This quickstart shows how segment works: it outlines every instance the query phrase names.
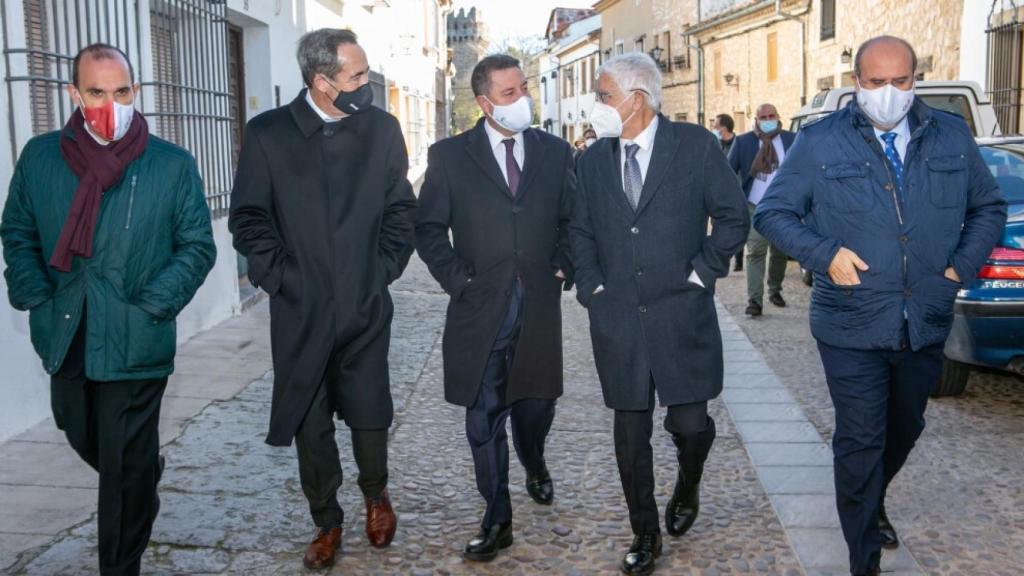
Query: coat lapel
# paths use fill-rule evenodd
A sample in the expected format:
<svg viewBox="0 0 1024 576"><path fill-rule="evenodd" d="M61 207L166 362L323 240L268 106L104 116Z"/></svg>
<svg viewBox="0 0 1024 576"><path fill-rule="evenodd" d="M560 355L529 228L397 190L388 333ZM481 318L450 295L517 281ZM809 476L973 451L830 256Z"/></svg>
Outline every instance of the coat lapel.
<svg viewBox="0 0 1024 576"><path fill-rule="evenodd" d="M602 175L600 179L601 186L612 198L621 208L632 214L633 209L625 195L622 184L620 148L618 139L607 139L607 146L602 146L600 151L601 157L598 164L601 168Z"/></svg>
<svg viewBox="0 0 1024 576"><path fill-rule="evenodd" d="M541 170L541 166L544 159L544 155L543 144L535 129L530 128L523 133L524 151L524 164L518 190L516 196L521 198L529 188L530 185Z"/></svg>
<svg viewBox="0 0 1024 576"><path fill-rule="evenodd" d="M657 130L654 141L654 149L650 162L636 213L641 214L660 187L676 154L679 143L672 126L667 118L660 116Z"/></svg>
<svg viewBox="0 0 1024 576"><path fill-rule="evenodd" d="M483 126L485 119L481 119L473 129L469 136L466 148L468 154L480 168L505 195L512 197L511 192L499 167L490 146L490 141Z"/></svg>

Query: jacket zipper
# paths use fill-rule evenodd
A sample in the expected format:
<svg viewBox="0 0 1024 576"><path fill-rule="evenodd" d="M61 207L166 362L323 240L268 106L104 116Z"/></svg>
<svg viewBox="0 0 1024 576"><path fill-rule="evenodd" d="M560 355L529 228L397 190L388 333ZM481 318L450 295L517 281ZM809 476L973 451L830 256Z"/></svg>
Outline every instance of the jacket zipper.
<svg viewBox="0 0 1024 576"><path fill-rule="evenodd" d="M135 190L137 181L137 175L133 175L130 185L129 202L128 211L126 220L125 229L130 229L131 222L133 209L134 197Z"/></svg>

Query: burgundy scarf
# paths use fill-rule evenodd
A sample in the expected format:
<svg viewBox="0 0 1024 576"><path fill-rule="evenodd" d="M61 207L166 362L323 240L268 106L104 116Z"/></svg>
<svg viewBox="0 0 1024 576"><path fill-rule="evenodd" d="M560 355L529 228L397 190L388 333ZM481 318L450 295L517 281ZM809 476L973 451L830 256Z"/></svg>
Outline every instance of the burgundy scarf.
<svg viewBox="0 0 1024 576"><path fill-rule="evenodd" d="M66 130L61 133L60 146L63 158L80 181L73 197L68 215L49 263L55 269L62 272L70 272L73 256L91 258L93 250L93 239L103 193L119 181L128 165L142 155L148 142L148 126L143 116L136 110L132 123L124 137L105 146L97 142L87 131L81 111L77 109L69 119L65 128L72 131L74 138L69 137Z"/></svg>

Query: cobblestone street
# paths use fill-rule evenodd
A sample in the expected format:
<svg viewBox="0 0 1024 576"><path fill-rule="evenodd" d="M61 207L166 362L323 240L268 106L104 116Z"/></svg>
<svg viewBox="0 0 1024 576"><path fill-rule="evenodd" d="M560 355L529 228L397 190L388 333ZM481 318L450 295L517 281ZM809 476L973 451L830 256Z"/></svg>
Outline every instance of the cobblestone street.
<svg viewBox="0 0 1024 576"><path fill-rule="evenodd" d="M516 542L491 564L466 564L459 553L478 525L484 505L475 490L471 460L464 434L464 410L443 402L440 334L447 300L417 259L393 289L396 310L390 365L397 414L390 443L391 493L399 518L399 531L390 549L372 550L362 532L364 515L347 431L342 424L338 434L346 480L340 496L347 514L342 555L332 574L614 574L631 537L612 447L612 412L604 407L593 364L585 311L567 294L564 301L566 387L548 443L548 463L555 481L556 503L550 508L535 505L524 491L524 473L513 456L511 474ZM788 309L768 308L764 317L753 321L742 316L745 298L742 273L719 282L726 363L726 393L710 405L719 433L705 473L701 514L693 529L680 540L667 538L659 574L843 574L846 554L834 522L828 440L833 414L806 321L807 289L799 284L793 264L787 283ZM162 430L167 467L160 490L162 505L143 570L153 574L302 574L301 555L313 529L299 485L294 451L264 445L271 384L266 302L184 344L163 405ZM1015 378L975 374L965 397L932 402L927 433L892 491L889 510L906 544L897 554L886 553L883 567L891 574L1014 574L1023 563L1021 492L1011 481L1022 476L1021 423L1024 396ZM0 522L0 569L12 574L68 575L96 573L95 475L79 462L50 420L1 447L0 504L8 513ZM675 472L674 445L658 424L654 434L658 502L662 508L671 494Z"/></svg>
<svg viewBox="0 0 1024 576"><path fill-rule="evenodd" d="M927 428L903 470L890 488L887 510L904 543L928 574L1017 575L1024 566L1024 493L1018 480L1024 476L1024 380L1006 373L973 371L965 394L958 398L931 399L926 415ZM745 317L746 285L744 273L734 273L718 283L718 297L795 398L821 435L830 441L834 420L832 407L816 346L810 334L807 316L810 289L801 283L797 263L790 262L783 292L789 307L781 309L766 303L765 314L759 318Z"/></svg>

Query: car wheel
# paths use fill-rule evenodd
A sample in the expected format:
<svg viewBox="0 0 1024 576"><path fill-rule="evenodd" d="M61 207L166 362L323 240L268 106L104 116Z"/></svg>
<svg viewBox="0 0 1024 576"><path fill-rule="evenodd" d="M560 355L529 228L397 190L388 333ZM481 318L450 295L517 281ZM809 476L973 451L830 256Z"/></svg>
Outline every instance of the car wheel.
<svg viewBox="0 0 1024 576"><path fill-rule="evenodd" d="M813 273L809 270L801 268L801 279L804 284L810 288L813 284Z"/></svg>
<svg viewBox="0 0 1024 576"><path fill-rule="evenodd" d="M962 394L965 390L970 371L969 365L948 359L944 358L942 372L939 383L931 395L933 397L958 396Z"/></svg>

